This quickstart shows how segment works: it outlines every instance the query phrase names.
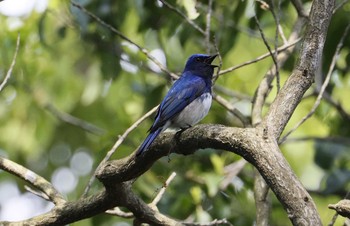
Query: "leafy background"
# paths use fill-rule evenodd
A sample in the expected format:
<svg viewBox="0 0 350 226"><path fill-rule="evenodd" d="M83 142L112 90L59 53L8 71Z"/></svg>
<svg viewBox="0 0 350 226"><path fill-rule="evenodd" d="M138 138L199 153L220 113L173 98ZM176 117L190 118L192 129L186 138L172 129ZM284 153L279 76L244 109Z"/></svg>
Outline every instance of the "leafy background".
<svg viewBox="0 0 350 226"><path fill-rule="evenodd" d="M0 25L2 29L0 33L0 80L4 78L11 63L16 46L17 32L22 36L16 64L10 80L0 95L0 154L32 170L48 179L70 200L78 199L82 194L93 171L120 135L147 111L157 105L171 84L169 76L162 72L131 44L123 40L79 10L71 6L69 2L56 0L37 2L33 10L16 16L10 15L4 8L8 1L0 2ZM231 178L227 187L223 188L223 183L227 177L227 167L240 161L241 157L223 151L207 149L187 157L174 155L162 159L135 182L134 189L145 201L151 201L172 171L178 173L158 205L161 212L176 218L205 222L226 217L233 225L252 225L255 219L253 187L253 168L247 163L236 177ZM349 189L350 167L350 117L342 115L329 102L322 102L315 115L299 128L281 148L293 169L314 198L323 222L327 224L335 213L326 206L343 198ZM180 73L188 56L194 53L202 53L207 51L205 38L182 18L159 2L138 0L126 1L104 1L81 0L77 2L120 31L134 42L148 50L172 72ZM222 69L253 59L267 51L258 31L253 15L255 9L263 30L272 47L275 33L275 22L270 12L261 8L253 1L214 0L211 29L223 59ZM48 210L52 205L24 190L24 183L8 173L0 172L0 220L21 220ZM250 116L251 103L256 87L273 63L270 58L223 75L218 79L216 85L241 93L244 97L217 91L245 115ZM350 76L349 72L350 42L349 36L345 42L327 91L331 98L341 105L349 115ZM334 16L328 34L323 61L314 88L320 85L326 73L341 35L350 19L350 3L346 3ZM167 1L183 12L201 27L205 28L207 1L193 1ZM144 138L152 122L151 117L131 133L112 158L119 158L131 154ZM201 123L218 123L230 126L240 126L236 118L215 101L209 114ZM290 1L281 1L279 14L281 25L287 37L290 33L297 15ZM129 225L132 221L103 214L71 225ZM286 131L292 128L311 108L316 98L311 89L289 122ZM286 214L274 195L270 194L272 201L271 225L290 225ZM93 125L91 132L63 121L68 114ZM280 72L282 82L286 80L292 69L297 57L294 53ZM267 101L272 102L276 93L275 83ZM90 194L102 188L96 180ZM292 138L307 138L297 142ZM305 6L309 7L311 2L305 1ZM341 225L344 220L340 219L336 222Z"/></svg>

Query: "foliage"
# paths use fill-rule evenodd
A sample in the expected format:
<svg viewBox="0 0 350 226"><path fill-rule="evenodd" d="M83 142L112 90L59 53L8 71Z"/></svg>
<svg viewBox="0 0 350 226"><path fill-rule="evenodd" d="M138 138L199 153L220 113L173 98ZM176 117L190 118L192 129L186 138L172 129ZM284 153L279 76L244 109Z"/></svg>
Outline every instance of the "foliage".
<svg viewBox="0 0 350 226"><path fill-rule="evenodd" d="M11 62L16 45L17 31L21 36L21 44L16 64L10 80L0 95L0 145L1 154L47 178L72 200L78 199L82 194L92 173L119 136L142 115L159 103L170 83L170 77L150 63L148 58L133 45L119 37L83 12L63 1L51 1L45 13L33 13L22 19L24 25L16 30L9 27L10 19L0 16L1 33L0 78L4 78ZM252 225L255 219L253 188L253 168L247 163L226 189L219 188L225 178L225 166L238 161L241 157L222 151L204 150L188 157L172 155L159 161L145 174L136 181L133 188L147 201L151 201L171 172L175 171L178 175L168 188L158 207L162 213L181 219L191 219L202 222L225 218L235 225ZM349 189L350 119L340 113L330 101L323 101L315 115L299 128L291 137L318 137L297 142L287 141L281 148L298 176L310 191L320 209L323 222L328 223L334 213L325 206L342 198ZM87 0L78 2L136 43L154 54L161 50L165 56L164 64L172 72L180 73L187 57L193 53L206 52L208 47L204 36L175 12L156 1L96 1ZM216 42L222 58L222 69L253 59L267 51L254 20L253 13L256 8L260 24L272 48L275 35L275 22L271 12L260 8L259 3L251 1L233 1L222 0L213 2L212 22L210 31ZM254 91L273 62L270 58L220 76L216 85L250 97L246 99L220 91L216 91L249 117ZM336 65L328 92L329 97L350 114L350 104L348 100L350 84L349 62L350 54L350 39L348 36ZM349 19L350 4L348 3L335 13L327 39L322 68L314 87L321 85L329 66L339 39ZM153 119L149 118L132 132L113 156L117 158L131 154L144 138ZM186 1L167 1L189 16L197 17L192 20L201 27L206 28L207 1L198 1L195 9L187 5ZM222 106L215 101L209 114L201 123L217 123L233 126L241 126L234 117ZM279 13L281 26L287 37L290 33L297 14L292 4L282 0ZM271 225L286 225L288 218L281 205L272 195ZM285 131L290 130L311 108L316 98L314 94L300 104ZM109 216L103 216L78 222L72 225L123 225L116 222L131 222L125 219ZM91 132L63 121L55 112L66 113L95 126ZM23 194L23 183L3 171L0 175L0 188L14 181ZM291 57L280 71L282 83L286 80L294 65L295 55ZM276 94L275 83L268 100L272 101ZM99 183L95 181L91 193L101 189ZM327 137L341 137L345 138L328 141ZM212 40L209 51L216 52ZM5 215L0 214L1 220L7 220ZM11 199L3 202L9 204Z"/></svg>

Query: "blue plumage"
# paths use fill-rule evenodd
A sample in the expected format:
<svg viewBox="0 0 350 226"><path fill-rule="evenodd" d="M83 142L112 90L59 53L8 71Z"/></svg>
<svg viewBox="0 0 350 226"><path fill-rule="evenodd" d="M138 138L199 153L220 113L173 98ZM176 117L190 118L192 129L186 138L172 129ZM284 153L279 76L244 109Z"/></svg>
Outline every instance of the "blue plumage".
<svg viewBox="0 0 350 226"><path fill-rule="evenodd" d="M211 93L212 79L214 69L217 65L211 65L212 61L215 59L216 55L211 56L202 54L194 54L188 59L184 70L181 77L174 83L163 100L158 109L154 122L149 131L149 134L139 148L136 154L138 156L145 152L159 134L166 129L170 127L185 129L197 123L206 116L210 108L212 99Z"/></svg>

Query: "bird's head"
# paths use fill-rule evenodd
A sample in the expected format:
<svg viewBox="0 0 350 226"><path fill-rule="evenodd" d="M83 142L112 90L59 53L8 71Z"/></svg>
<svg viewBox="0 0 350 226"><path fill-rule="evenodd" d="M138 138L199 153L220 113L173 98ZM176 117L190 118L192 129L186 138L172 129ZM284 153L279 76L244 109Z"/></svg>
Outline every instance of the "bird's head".
<svg viewBox="0 0 350 226"><path fill-rule="evenodd" d="M212 55L199 54L195 54L191 56L188 58L184 71L185 72L190 71L194 73L199 76L206 77L212 77L214 70L215 67L217 67L217 65L213 65L211 64L217 55L218 54Z"/></svg>

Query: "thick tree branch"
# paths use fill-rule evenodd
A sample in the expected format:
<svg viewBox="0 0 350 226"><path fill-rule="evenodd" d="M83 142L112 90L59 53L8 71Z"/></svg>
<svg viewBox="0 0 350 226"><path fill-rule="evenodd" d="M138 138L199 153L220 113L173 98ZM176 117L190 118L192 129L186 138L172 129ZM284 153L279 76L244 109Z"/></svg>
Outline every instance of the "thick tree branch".
<svg viewBox="0 0 350 226"><path fill-rule="evenodd" d="M300 52L300 56L295 68L273 103L272 103L264 121L266 132L270 134L277 139L279 138L295 109L301 100L303 95L311 85L313 83L316 71L320 63L325 40L326 39L327 31L330 21L335 3L335 0L325 1L318 0L320 1L314 1L311 10L309 20Z"/></svg>
<svg viewBox="0 0 350 226"><path fill-rule="evenodd" d="M134 215L138 219L143 222L151 223L153 225L174 225L179 223L164 216L157 211L153 210L135 195L131 192L129 182L148 170L155 161L161 157L168 155L169 151L185 155L192 154L198 149L206 147L225 150L233 152L242 156L256 167L275 193L287 211L292 222L296 225L321 225L318 214L311 198L299 182L281 153L278 148L277 142L273 140L264 139L264 131L260 128L232 128L219 125L199 125L185 131L180 134L164 133L153 143L148 151L141 157L137 158L133 155L120 160L116 160L108 161L105 165L101 167L96 176L105 185L106 190L97 195L92 196L73 202L68 202L61 206L57 206L51 211L47 213L22 222L29 224L36 222L36 225L59 225L66 224L101 213L116 206L123 206L128 208Z"/></svg>
<svg viewBox="0 0 350 226"><path fill-rule="evenodd" d="M148 223L152 225L178 225L178 222L163 215L146 204L131 191L131 181L146 172L152 165L158 159L171 153L186 155L192 154L200 148L209 148L225 150L238 154L254 165L280 201L285 209L293 225L322 225L314 203L291 169L288 163L280 152L277 141L303 95L313 82L315 72L320 62L327 30L334 6L334 0L325 1L315 0L313 3L308 27L305 33L305 38L303 42L299 60L295 69L279 93L262 123L255 128L232 128L219 125L201 125L190 128L178 134L164 133L159 136L144 155L136 158L134 154L123 159L108 161L97 170L96 177L105 185L105 190L95 195L72 202L65 202L55 207L48 213L14 224L37 225L63 225L101 213L116 206L127 207L139 221ZM148 53L144 48L140 47L141 51L147 55ZM4 225L12 225L7 222L0 222ZM73 3L73 5L83 10L84 9ZM114 28L102 23L110 29Z"/></svg>
<svg viewBox="0 0 350 226"><path fill-rule="evenodd" d="M313 115L320 104L327 87L329 83L336 63L341 50L343 46L343 43L347 35L350 28L350 23L345 29L345 30L337 46L336 50L332 59L332 61L325 79L322 85L318 95L314 104L312 108L309 113L305 116L289 131L281 138L279 142L282 143L286 140L289 135L295 131L299 127L308 119Z"/></svg>
<svg viewBox="0 0 350 226"><path fill-rule="evenodd" d="M256 224L259 226L269 225L268 221L270 209L271 206L268 198L268 194L269 188L264 180L258 172L255 172L254 185L254 191L256 211ZM269 70L260 83L256 91L255 96L252 107L252 124L257 125L261 123L262 119L262 111L264 106L266 102L266 99L271 89L271 84L276 74L277 69L275 64ZM298 18L293 28L293 30L288 40L285 44L291 43L298 39L306 21L304 18ZM291 55L296 46L292 46L287 50L276 56L278 68L282 67L287 60Z"/></svg>
<svg viewBox="0 0 350 226"><path fill-rule="evenodd" d="M285 208L293 224L298 225L321 225L320 219L315 206L311 198L295 176L290 167L279 150L277 142L272 139L264 139L264 130L260 128L232 128L219 125L199 125L185 131L180 134L164 133L154 141L149 150L141 157L129 156L123 159L110 161L97 173L97 177L106 187L136 178L148 170L156 160L166 155L170 152L186 155L191 154L201 148L210 148L226 150L240 155L256 167L265 180L272 189Z"/></svg>
<svg viewBox="0 0 350 226"><path fill-rule="evenodd" d="M275 76L275 67L271 67L260 83L256 91L254 101L253 99L252 114L252 124L255 125L259 124L262 120L262 110L267 98L271 88L271 84ZM288 43L295 43L295 41L299 40L299 37L302 30L306 21L305 19L301 18L297 20L294 26L293 31L288 39ZM289 57L293 51L296 45L291 46L287 44L284 44L290 46L287 50L278 55L278 59L277 57L279 68L283 65Z"/></svg>

